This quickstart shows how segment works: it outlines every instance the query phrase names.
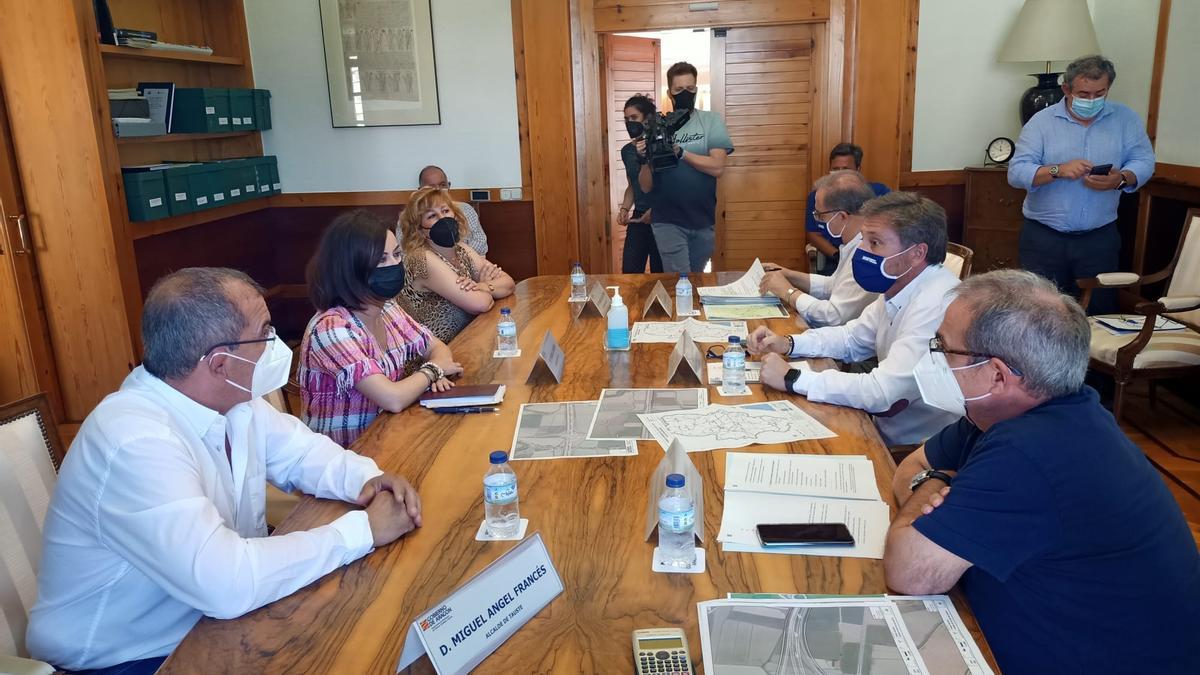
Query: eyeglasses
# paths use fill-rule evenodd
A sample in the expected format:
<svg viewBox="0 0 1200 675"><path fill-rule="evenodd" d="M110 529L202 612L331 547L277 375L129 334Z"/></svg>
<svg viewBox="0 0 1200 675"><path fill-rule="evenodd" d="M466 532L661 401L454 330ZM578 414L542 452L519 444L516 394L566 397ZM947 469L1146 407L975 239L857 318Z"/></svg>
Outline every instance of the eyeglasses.
<svg viewBox="0 0 1200 675"><path fill-rule="evenodd" d="M929 339L929 352L939 352L945 354L952 354L978 358L990 359L995 358L1002 360L1001 357L990 354L972 351L949 349L940 336L935 336ZM1019 376L1023 375L1020 370L1007 363L1008 367L1015 375Z"/></svg>
<svg viewBox="0 0 1200 675"><path fill-rule="evenodd" d="M705 357L708 359L722 359L726 347L723 345L715 345L706 350ZM722 351L715 351L719 348Z"/></svg>
<svg viewBox="0 0 1200 675"><path fill-rule="evenodd" d="M835 214L840 212L840 210L833 210L819 211L814 209L810 212L814 219L821 220L821 217L830 214Z"/></svg>
<svg viewBox="0 0 1200 675"><path fill-rule="evenodd" d="M277 334L275 329L272 325L269 329L268 336L263 338L237 341L224 342L213 345L206 350L200 358L201 362L210 355L213 350L222 347L232 347L243 344L250 344L264 342L268 342L277 338Z"/></svg>

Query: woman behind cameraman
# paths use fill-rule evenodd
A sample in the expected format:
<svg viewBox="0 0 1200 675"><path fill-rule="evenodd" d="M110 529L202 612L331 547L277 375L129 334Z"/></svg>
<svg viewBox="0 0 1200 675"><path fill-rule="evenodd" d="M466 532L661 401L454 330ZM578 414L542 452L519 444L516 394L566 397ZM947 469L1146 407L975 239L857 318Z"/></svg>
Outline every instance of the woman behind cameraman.
<svg viewBox="0 0 1200 675"><path fill-rule="evenodd" d="M656 113L654 104L648 97L639 94L629 98L624 107L625 125L632 141L621 148L621 157L628 179L628 183L620 209L618 218L620 223L627 226L622 259L622 273L641 273L645 271L648 257L651 272L660 273L664 269L651 226L650 200L648 195L642 191L638 178L641 164L635 142L643 136L649 119Z"/></svg>

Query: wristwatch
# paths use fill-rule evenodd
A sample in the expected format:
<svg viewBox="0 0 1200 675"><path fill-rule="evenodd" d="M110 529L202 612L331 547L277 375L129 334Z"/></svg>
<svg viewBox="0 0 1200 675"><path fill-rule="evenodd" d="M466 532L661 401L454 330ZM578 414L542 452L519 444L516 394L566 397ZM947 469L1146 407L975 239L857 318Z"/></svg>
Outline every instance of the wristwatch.
<svg viewBox="0 0 1200 675"><path fill-rule="evenodd" d="M1056 179L1059 175L1060 169L1059 165L1051 165L1048 170L1051 177Z"/></svg>
<svg viewBox="0 0 1200 675"><path fill-rule="evenodd" d="M1122 172L1121 176L1122 176L1120 183L1116 186L1115 190L1120 191L1127 187L1129 183L1128 179L1127 179Z"/></svg>
<svg viewBox="0 0 1200 675"><path fill-rule="evenodd" d="M794 393L794 384L799 378L802 372L802 370L798 368L790 368L784 377L784 383L786 391L790 393Z"/></svg>
<svg viewBox="0 0 1200 675"><path fill-rule="evenodd" d="M952 477L945 473L934 469L926 469L914 475L910 483L910 490L915 492L923 483L931 479L937 479L943 481L946 485L950 485L952 481Z"/></svg>
<svg viewBox="0 0 1200 675"><path fill-rule="evenodd" d="M794 287L790 288L789 288L786 294L786 298L784 299L790 299L794 293L798 292L798 289Z"/></svg>

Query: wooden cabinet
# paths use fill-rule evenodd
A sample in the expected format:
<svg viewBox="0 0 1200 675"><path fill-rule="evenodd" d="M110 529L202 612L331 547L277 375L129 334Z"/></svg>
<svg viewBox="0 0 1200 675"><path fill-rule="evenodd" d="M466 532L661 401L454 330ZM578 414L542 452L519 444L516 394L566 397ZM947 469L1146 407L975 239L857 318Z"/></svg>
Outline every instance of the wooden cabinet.
<svg viewBox="0 0 1200 675"><path fill-rule="evenodd" d="M969 167L965 169L966 178L963 243L974 251L973 268L976 272L985 272L995 269L1019 267L1018 260L1019 235L1023 220L1022 207L1026 192L1012 187L1007 183L1007 167Z"/></svg>

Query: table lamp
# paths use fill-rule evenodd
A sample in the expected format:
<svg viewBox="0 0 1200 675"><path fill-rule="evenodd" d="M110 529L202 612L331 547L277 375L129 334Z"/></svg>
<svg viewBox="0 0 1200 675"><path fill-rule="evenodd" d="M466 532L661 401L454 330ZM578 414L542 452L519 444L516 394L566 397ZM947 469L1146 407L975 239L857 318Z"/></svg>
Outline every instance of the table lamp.
<svg viewBox="0 0 1200 675"><path fill-rule="evenodd" d="M1026 0L998 57L999 62L1045 62L1046 72L1031 74L1039 82L1025 91L1020 101L1020 113L1023 126L1037 112L1060 101L1064 96L1058 81L1061 72L1051 72L1051 66L1053 61L1071 61L1079 57L1100 52L1087 0Z"/></svg>

